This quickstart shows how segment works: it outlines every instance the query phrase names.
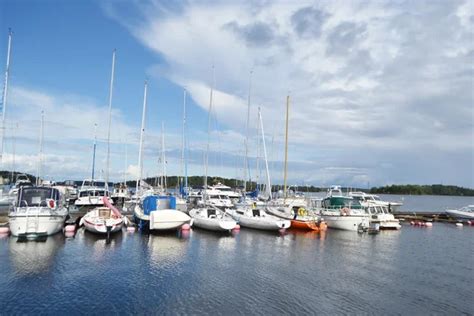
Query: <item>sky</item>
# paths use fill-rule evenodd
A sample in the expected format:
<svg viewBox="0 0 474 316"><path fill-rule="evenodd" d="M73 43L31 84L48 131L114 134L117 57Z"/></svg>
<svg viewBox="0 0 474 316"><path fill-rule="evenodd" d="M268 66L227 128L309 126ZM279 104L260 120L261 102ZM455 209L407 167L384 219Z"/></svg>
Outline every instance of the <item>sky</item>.
<svg viewBox="0 0 474 316"><path fill-rule="evenodd" d="M264 180L264 152L257 112L261 109L270 174L273 183L281 183L283 178L286 101L289 94L288 178L290 184L325 186L336 184L358 187L413 183L418 184L438 183L474 187L474 5L472 1L160 1L116 1L2 0L0 4L0 70L5 71L9 27L13 32L9 85L6 112L4 157L0 169L37 173L41 112L44 111L44 140L41 176L49 180L82 179L91 176L94 135L97 135L96 175L105 177L107 142L108 104L112 52L116 48L116 58L112 107L110 180L136 179L138 172L138 149L145 79L148 83L143 176L154 176L162 173L161 154L162 122L164 126L166 169L168 175L182 175L182 141L184 88L186 93L188 168L189 175L203 175L208 142L209 146L208 175L242 178L249 172L253 180ZM210 130L208 134L208 118L211 86L214 86ZM248 134L249 171L244 167L245 143ZM251 112L247 130L248 103Z"/></svg>

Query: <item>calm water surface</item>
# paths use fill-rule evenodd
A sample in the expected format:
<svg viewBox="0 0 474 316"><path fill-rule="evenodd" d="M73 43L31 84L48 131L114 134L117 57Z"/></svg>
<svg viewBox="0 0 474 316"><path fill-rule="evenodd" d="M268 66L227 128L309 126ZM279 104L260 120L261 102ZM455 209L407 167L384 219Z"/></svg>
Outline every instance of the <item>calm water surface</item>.
<svg viewBox="0 0 474 316"><path fill-rule="evenodd" d="M259 314L266 315L289 314L399 314L474 314L474 227L457 228L453 225L435 223L433 228L420 228L404 225L401 231L391 231L373 235L331 230L324 234L286 232L282 235L242 229L237 235L220 235L196 229L188 234L152 235L119 233L108 246L104 240L80 229L74 238L66 238L61 234L51 237L45 242L33 242L21 243L12 237L0 239L0 314L227 314Z"/></svg>

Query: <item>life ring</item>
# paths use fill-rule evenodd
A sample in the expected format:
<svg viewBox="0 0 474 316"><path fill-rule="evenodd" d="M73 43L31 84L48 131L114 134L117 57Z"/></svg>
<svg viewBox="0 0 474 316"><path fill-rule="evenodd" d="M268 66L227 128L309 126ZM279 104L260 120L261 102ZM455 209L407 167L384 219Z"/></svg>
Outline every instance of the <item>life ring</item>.
<svg viewBox="0 0 474 316"><path fill-rule="evenodd" d="M301 216L306 216L307 214L307 212L305 208L301 207L298 209L298 215Z"/></svg>
<svg viewBox="0 0 474 316"><path fill-rule="evenodd" d="M346 207L345 207L341 209L341 215L346 216L346 215L350 215L350 209Z"/></svg>

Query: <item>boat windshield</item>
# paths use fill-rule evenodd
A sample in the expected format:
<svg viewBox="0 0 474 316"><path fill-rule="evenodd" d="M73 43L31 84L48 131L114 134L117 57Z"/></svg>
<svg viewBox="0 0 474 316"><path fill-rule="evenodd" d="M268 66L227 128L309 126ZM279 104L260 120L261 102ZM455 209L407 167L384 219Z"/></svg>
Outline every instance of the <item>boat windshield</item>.
<svg viewBox="0 0 474 316"><path fill-rule="evenodd" d="M468 206L463 207L459 210L461 211L468 212L474 212L474 205L470 205Z"/></svg>
<svg viewBox="0 0 474 316"><path fill-rule="evenodd" d="M51 188L33 187L26 187L21 189L18 198L18 205L22 207L29 206L47 206L46 200L50 199L54 199L55 201L59 201L59 190Z"/></svg>

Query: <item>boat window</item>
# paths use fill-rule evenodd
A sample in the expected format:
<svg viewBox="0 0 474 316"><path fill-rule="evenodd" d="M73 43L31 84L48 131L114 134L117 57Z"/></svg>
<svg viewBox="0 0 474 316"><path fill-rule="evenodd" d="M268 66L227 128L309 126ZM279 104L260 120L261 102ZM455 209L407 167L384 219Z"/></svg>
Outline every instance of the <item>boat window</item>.
<svg viewBox="0 0 474 316"><path fill-rule="evenodd" d="M47 206L46 199L53 199L57 201L59 200L59 191L47 188L28 188L21 191L18 198L18 205L23 206Z"/></svg>

